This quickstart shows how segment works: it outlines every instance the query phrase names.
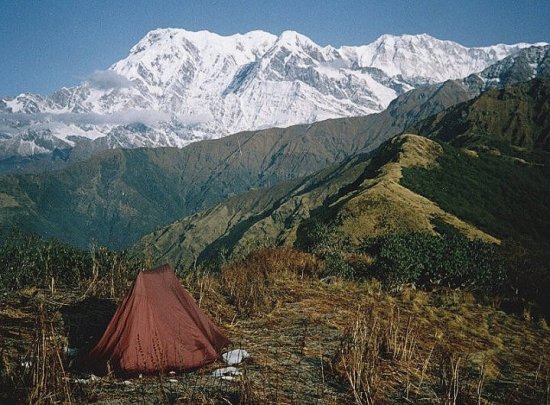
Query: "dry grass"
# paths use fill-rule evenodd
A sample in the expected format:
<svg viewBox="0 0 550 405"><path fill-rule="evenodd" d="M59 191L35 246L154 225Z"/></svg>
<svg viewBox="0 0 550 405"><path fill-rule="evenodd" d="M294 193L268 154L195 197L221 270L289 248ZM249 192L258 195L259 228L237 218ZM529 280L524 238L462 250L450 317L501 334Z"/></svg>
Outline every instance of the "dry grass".
<svg viewBox="0 0 550 405"><path fill-rule="evenodd" d="M66 361L64 357L64 348L67 347L67 339L57 333L51 316L42 304L39 309L35 326L36 330L34 344L28 358L30 373L31 385L31 389L28 395L28 402L34 404L52 404L59 403L72 404L72 395L65 367Z"/></svg>
<svg viewBox="0 0 550 405"><path fill-rule="evenodd" d="M271 310L282 298L274 287L278 280L294 279L298 278L302 280L306 277L320 276L324 269L321 261L312 255L287 248L270 249L266 248L251 253L245 260L227 265L222 270L221 281L231 301L239 314L247 316Z"/></svg>
<svg viewBox="0 0 550 405"><path fill-rule="evenodd" d="M90 249L91 257L91 277L82 280L80 288L84 291L83 297L89 296L106 297L117 299L121 298L126 292L133 279L139 270L152 267L150 258L144 259L143 263L138 260L134 262L128 260L128 258L117 254L103 247L92 246Z"/></svg>
<svg viewBox="0 0 550 405"><path fill-rule="evenodd" d="M20 206L16 199L12 196L5 193L0 192L0 208L15 208Z"/></svg>
<svg viewBox="0 0 550 405"><path fill-rule="evenodd" d="M27 291L3 297L0 301L0 348L2 363L1 392L5 393L6 376L22 378L17 355L31 352L36 330L49 331L40 353L49 353L42 367L44 380L27 380L26 392L42 392L44 397L55 394L60 402L64 395L75 403L122 404L131 400L143 403L197 403L201 404L276 403L424 403L428 404L549 403L550 333L539 321L508 315L488 305L483 305L470 294L452 290L429 293L407 288L394 295L384 292L376 282L359 283L334 279L327 284L316 277L320 264L291 250L264 250L235 265L227 267L221 276L200 272L186 279L185 283L200 304L223 328L235 347L246 349L252 356L240 368L244 376L231 382L212 378L211 371L223 365L219 362L192 373L158 378L136 378L126 382L108 377L95 381L79 381L83 376L73 371L67 372L67 380L51 381L51 375L62 376L67 365L59 351L67 335L66 325L56 313L72 307L81 299L80 293L60 292L54 297L43 291ZM259 282L253 279L260 274L267 299L259 297L255 303L243 301L239 310L236 301L237 295ZM48 312L43 327L36 328L33 319L42 303ZM252 268L243 276L235 273ZM8 402L5 394L0 402Z"/></svg>
<svg viewBox="0 0 550 405"><path fill-rule="evenodd" d="M73 403L71 390L68 375L65 368L66 361L63 348L67 347L67 339L57 332L53 315L42 304L38 306L33 327L34 333L31 345L18 351L14 361L10 361L6 356L2 356L2 383L0 387L8 401L16 398L20 401L32 404L56 404L60 403L69 404Z"/></svg>

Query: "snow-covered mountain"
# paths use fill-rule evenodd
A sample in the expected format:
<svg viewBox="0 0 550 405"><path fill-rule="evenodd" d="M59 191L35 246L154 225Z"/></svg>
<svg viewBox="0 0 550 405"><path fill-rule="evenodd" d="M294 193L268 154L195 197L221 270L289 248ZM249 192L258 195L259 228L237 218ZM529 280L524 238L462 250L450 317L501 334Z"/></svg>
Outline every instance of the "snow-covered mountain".
<svg viewBox="0 0 550 405"><path fill-rule="evenodd" d="M385 35L365 46L322 47L299 33L288 30L277 36L261 31L225 36L205 31L192 32L181 29L158 29L150 32L131 49L128 56L104 71L97 71L79 86L61 89L48 97L30 94L0 100L0 159L16 156L26 156L68 149L83 143L102 149L115 147L166 146L181 147L196 140L221 137L238 131L313 122L330 118L364 115L381 111L397 96L419 85L464 77L483 70L494 63L531 45L525 43L477 48L467 48L455 42L438 40L426 34L397 36Z"/></svg>

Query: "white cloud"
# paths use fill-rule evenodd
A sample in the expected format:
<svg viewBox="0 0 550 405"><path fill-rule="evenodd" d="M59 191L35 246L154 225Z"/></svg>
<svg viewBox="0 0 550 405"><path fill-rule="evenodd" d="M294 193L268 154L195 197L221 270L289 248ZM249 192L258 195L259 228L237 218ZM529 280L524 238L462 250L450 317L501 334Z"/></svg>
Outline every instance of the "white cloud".
<svg viewBox="0 0 550 405"><path fill-rule="evenodd" d="M97 70L86 79L86 80L92 87L103 90L124 88L128 88L133 86L132 82L124 76L121 75L111 70Z"/></svg>
<svg viewBox="0 0 550 405"><path fill-rule="evenodd" d="M0 128L13 129L22 125L39 125L45 128L52 123L62 123L68 125L127 125L137 123L141 123L148 126L154 126L162 122L167 122L174 121L184 125L197 125L212 120L212 115L208 113L188 115L172 116L168 113L154 110L146 110L129 109L108 114L88 113L8 113L0 112Z"/></svg>

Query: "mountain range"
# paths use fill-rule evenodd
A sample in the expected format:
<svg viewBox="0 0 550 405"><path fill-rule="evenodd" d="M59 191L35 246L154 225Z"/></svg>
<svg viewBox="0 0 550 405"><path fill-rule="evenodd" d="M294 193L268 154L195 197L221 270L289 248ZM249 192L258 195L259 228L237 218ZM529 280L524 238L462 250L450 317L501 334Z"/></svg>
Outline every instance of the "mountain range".
<svg viewBox="0 0 550 405"><path fill-rule="evenodd" d="M101 150L119 147L125 148L171 146L182 147L194 141L221 137L241 131L317 122L325 119L366 115L383 111L396 97L416 87L461 78L486 69L501 60L531 46L530 44L500 45L478 48L467 48L455 42L439 40L428 35L382 36L372 43L364 46L320 46L298 32L286 31L277 36L259 30L225 37L205 31L192 32L181 29L159 29L150 32L131 49L127 57L103 71L97 71L78 86L60 89L50 96L26 94L0 99L0 160L7 166L15 167L42 158L50 160L84 159ZM536 75L530 66L523 74ZM499 76L494 69L488 76Z"/></svg>
<svg viewBox="0 0 550 405"><path fill-rule="evenodd" d="M548 134L546 109L539 102L547 96L545 85L528 89L513 86L550 74L550 46L522 47L513 50L509 47L496 47L479 51L468 50L465 55L481 58L471 64L472 70L483 63L485 53L500 57L507 51L514 52L477 73L439 83L419 85L392 100L384 111L364 116L332 119L309 124L242 132L218 139L195 142L183 148L110 148L104 136L93 141L81 137L70 152L70 160L57 148L55 160L41 160L35 156L24 162L12 157L0 162L0 171L14 174L0 176L0 228L7 229L16 226L25 230L60 239L83 248L95 243L115 248L128 247L147 234L178 220L198 214L242 193L294 184L349 159L368 156L392 137L406 131L445 140L455 144L473 138L489 139L488 132L495 134L501 150L503 142L515 148L547 149ZM432 50L443 43L426 36L406 36L397 38L385 36L378 45L392 43L395 54L391 62L396 64L407 43L432 42ZM101 91L111 96L102 98L105 109L115 96L114 84L125 83L120 77L95 75L94 87L106 80ZM134 48L131 56L146 53L170 31L161 30L155 35L150 34ZM13 99L4 102L4 117L43 114L29 110L13 112L13 105L20 105ZM6 137L0 144L10 153L16 153L19 139ZM92 104L69 97L74 114L85 107L92 112ZM152 129L143 124L131 124L136 136ZM392 77L413 77L412 72L399 64L401 71ZM117 95L134 93L137 87L123 85ZM505 92L496 98L481 96L512 88L519 94ZM151 88L143 90L150 102L158 92ZM352 51L365 57L371 47L359 48ZM338 49L339 54L350 56L353 48ZM440 80L436 69L432 69L430 81ZM294 32L297 41L303 45L306 40ZM372 61L382 68L382 61L379 56ZM462 74L454 64L452 75ZM428 55L408 57L412 61ZM447 51L457 44L446 43ZM175 30L182 35L192 35L185 31ZM61 170L43 172L45 168ZM17 174L25 169L32 173ZM469 134L460 132L469 127ZM294 60L289 66L300 65ZM194 250L198 255L204 248Z"/></svg>
<svg viewBox="0 0 550 405"><path fill-rule="evenodd" d="M122 149L107 151L59 171L35 174L0 176L0 223L5 229L15 225L25 230L60 239L85 248L92 242L116 248L127 247L149 232L179 219L208 209L234 195L304 177L358 154L371 152L388 139L406 130L423 133L415 129L420 125L427 128L433 114L442 113L442 117L450 116L443 110L468 101L480 91L478 75L410 91L394 100L384 112L363 117L337 119L306 125L239 133L221 139L194 143L184 148ZM533 54L533 50L525 50L515 58L516 63L502 62L512 67L529 62L524 55ZM523 93L515 99L524 101L523 110L529 111L534 99ZM535 121L537 133L548 133L545 122ZM510 69L496 69L504 77L511 77ZM516 114L518 109L511 111L503 107L501 115ZM538 56L547 55L548 49L535 49ZM481 122L487 117L487 113L479 113ZM527 124L533 116L523 114ZM474 105L485 98L477 98ZM423 129L429 134L433 130Z"/></svg>

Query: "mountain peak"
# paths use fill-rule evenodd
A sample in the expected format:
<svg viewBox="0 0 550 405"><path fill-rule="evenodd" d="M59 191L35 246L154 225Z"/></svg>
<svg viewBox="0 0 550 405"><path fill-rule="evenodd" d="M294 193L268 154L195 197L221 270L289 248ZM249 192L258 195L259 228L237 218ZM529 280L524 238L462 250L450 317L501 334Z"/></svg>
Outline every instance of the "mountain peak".
<svg viewBox="0 0 550 405"><path fill-rule="evenodd" d="M314 42L309 38L295 31L291 30L287 30L282 32L278 38L279 41L294 44L300 45L303 44L309 44Z"/></svg>
<svg viewBox="0 0 550 405"><path fill-rule="evenodd" d="M382 35L375 40L372 44L391 44L392 46L397 44L408 43L436 42L452 42L450 41L444 41L436 38L426 33L422 33L420 34L399 34L401 35L386 34Z"/></svg>
<svg viewBox="0 0 550 405"><path fill-rule="evenodd" d="M270 46L274 42L277 37L267 32L259 30L254 30L244 34L238 33L230 35L222 35L205 30L195 31L191 31L180 28L159 28L149 32L131 49L130 54L135 54L151 47L168 46L174 46L183 47L187 41L197 48L205 49L208 48L213 48L219 51L227 47L234 48L236 43L241 43L243 46L254 47L264 43L264 47Z"/></svg>

